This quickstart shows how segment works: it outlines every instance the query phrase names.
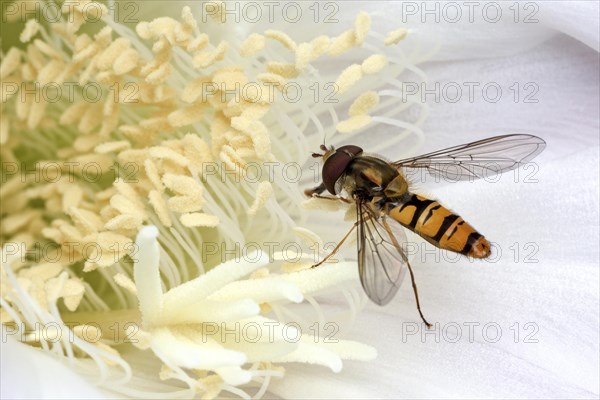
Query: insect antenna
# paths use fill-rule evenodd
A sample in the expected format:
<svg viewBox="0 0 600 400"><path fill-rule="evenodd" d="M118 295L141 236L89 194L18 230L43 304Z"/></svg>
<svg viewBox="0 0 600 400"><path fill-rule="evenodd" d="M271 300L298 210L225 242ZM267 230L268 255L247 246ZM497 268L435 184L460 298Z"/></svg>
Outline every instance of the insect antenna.
<svg viewBox="0 0 600 400"><path fill-rule="evenodd" d="M322 150L324 152L330 151L333 149L328 149L325 144L321 144L320 146L320 150ZM323 157L324 155L325 154L316 153L312 153L312 157L314 158Z"/></svg>

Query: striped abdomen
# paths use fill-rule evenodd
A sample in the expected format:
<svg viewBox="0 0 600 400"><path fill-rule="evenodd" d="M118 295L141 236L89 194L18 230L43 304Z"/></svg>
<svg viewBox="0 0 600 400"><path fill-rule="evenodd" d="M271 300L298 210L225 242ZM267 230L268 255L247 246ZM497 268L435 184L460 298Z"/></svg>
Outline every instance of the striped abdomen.
<svg viewBox="0 0 600 400"><path fill-rule="evenodd" d="M414 194L408 194L405 200L388 202L388 212L390 216L407 228L412 230L437 247L449 250L476 258L487 258L490 254L490 244L484 236L479 233L459 216L453 213L436 201Z"/></svg>

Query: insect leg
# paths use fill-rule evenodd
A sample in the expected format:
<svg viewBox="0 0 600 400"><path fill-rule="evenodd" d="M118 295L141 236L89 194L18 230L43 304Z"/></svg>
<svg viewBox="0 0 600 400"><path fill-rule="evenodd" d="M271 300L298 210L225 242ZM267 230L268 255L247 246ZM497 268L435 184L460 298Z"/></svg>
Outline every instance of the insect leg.
<svg viewBox="0 0 600 400"><path fill-rule="evenodd" d="M419 299L418 292L415 279L414 274L410 265L411 264L407 262L407 264L409 271L416 302L417 309L423 322L424 322L429 330L432 326L425 318L421 310L420 305Z"/></svg>
<svg viewBox="0 0 600 400"><path fill-rule="evenodd" d="M423 322L424 322L429 330L432 326L425 318L421 310L420 305L417 287L413 271L410 263L404 253L400 250L400 252L408 268L411 278L412 285L415 297L417 309ZM393 234L389 225L386 220L385 215L382 218L382 223L388 233L389 236L393 243L396 248L400 249L400 244L396 240Z"/></svg>
<svg viewBox="0 0 600 400"><path fill-rule="evenodd" d="M334 255L335 255L341 246L357 226L359 222L355 222L348 232L346 234L332 251L330 254L329 254L319 262L311 267L312 268L318 267Z"/></svg>
<svg viewBox="0 0 600 400"><path fill-rule="evenodd" d="M344 197L340 197L324 196L316 194L313 194L311 197L328 200L341 201L347 203L353 203L354 201Z"/></svg>
<svg viewBox="0 0 600 400"><path fill-rule="evenodd" d="M320 184L320 185L312 189L307 189L304 191L305 195L309 197L320 194L326 190L325 184L323 183Z"/></svg>

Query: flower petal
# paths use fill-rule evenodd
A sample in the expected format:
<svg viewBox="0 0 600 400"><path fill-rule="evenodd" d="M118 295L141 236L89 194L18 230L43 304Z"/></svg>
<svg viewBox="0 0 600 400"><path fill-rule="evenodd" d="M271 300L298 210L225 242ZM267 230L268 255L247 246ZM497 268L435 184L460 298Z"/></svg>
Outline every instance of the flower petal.
<svg viewBox="0 0 600 400"><path fill-rule="evenodd" d="M207 321L215 322L228 321L235 321L259 314L260 308L258 304L247 299L236 301L216 301L204 300L194 304L184 307L172 312L162 314L159 323L164 324L201 323Z"/></svg>
<svg viewBox="0 0 600 400"><path fill-rule="evenodd" d="M212 370L223 367L242 366L246 361L246 357L243 353L220 348L209 345L200 345L183 335L176 333L169 329L165 328L158 328L152 331L152 340L151 345L153 350L162 358L167 358L173 363L183 368Z"/></svg>
<svg viewBox="0 0 600 400"><path fill-rule="evenodd" d="M167 314L175 312L182 307L189 306L207 298L211 294L224 285L248 274L268 264L269 259L267 253L261 252L251 254L237 260L233 259L217 266L205 274L199 277L174 288L165 293L163 300L163 312Z"/></svg>
<svg viewBox="0 0 600 400"><path fill-rule="evenodd" d="M285 299L295 303L299 303L304 299L301 291L296 284L284 279L277 277L267 277L267 278L238 281L231 282L208 297L210 300L225 301L232 301L246 298L251 299L257 303L262 303Z"/></svg>

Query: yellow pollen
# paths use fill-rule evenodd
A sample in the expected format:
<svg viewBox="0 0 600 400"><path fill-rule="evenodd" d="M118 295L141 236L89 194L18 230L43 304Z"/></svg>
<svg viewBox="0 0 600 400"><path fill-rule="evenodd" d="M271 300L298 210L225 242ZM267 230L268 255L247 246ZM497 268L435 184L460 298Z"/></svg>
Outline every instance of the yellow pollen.
<svg viewBox="0 0 600 400"><path fill-rule="evenodd" d="M329 54L332 56L336 56L340 55L356 46L356 36L354 30L347 30L337 37L333 39L328 50Z"/></svg>
<svg viewBox="0 0 600 400"><path fill-rule="evenodd" d="M299 71L304 70L307 66L313 59L313 47L311 43L301 43L297 48L296 52L296 56L295 69Z"/></svg>
<svg viewBox="0 0 600 400"><path fill-rule="evenodd" d="M358 115L343 121L341 121L337 124L336 129L341 133L348 133L357 131L363 128L369 124L373 119L368 115Z"/></svg>
<svg viewBox="0 0 600 400"><path fill-rule="evenodd" d="M331 45L331 38L325 35L322 35L317 37L310 42L311 46L311 61L316 59L327 52Z"/></svg>
<svg viewBox="0 0 600 400"><path fill-rule="evenodd" d="M361 66L357 64L353 64L348 67L340 74L335 83L338 89L338 93L343 94L348 90L357 82L362 78L363 74Z"/></svg>
<svg viewBox="0 0 600 400"><path fill-rule="evenodd" d="M135 69L138 65L139 57L139 53L134 49L126 49L116 58L112 65L114 73L118 75L123 75L130 72Z"/></svg>
<svg viewBox="0 0 600 400"><path fill-rule="evenodd" d="M256 33L252 33L246 38L240 47L239 54L243 57L249 57L253 56L265 47L266 40L264 36Z"/></svg>
<svg viewBox="0 0 600 400"><path fill-rule="evenodd" d="M276 62L268 62L267 65L267 72L279 75L285 78L294 78L298 77L299 73L300 72L296 69L296 65L290 63ZM302 46L300 44L299 48Z"/></svg>
<svg viewBox="0 0 600 400"><path fill-rule="evenodd" d="M251 206L247 211L248 215L254 215L262 208L263 208L266 203L273 193L273 189L271 183L267 181L262 181L258 186L253 204Z"/></svg>
<svg viewBox="0 0 600 400"><path fill-rule="evenodd" d="M219 222L219 218L213 215L202 213L190 213L181 215L180 220L183 225L189 227L214 227L218 226Z"/></svg>
<svg viewBox="0 0 600 400"><path fill-rule="evenodd" d="M268 30L264 32L266 37L274 40L280 43L284 46L289 50L294 51L296 50L297 45L285 32L277 30Z"/></svg>
<svg viewBox="0 0 600 400"><path fill-rule="evenodd" d="M153 208L160 221L163 225L167 227L171 227L172 223L169 211L167 206L160 192L154 190L150 190L148 199L150 204Z"/></svg>
<svg viewBox="0 0 600 400"><path fill-rule="evenodd" d="M287 82L286 78L280 75L273 73L264 73L257 75L257 79L266 84L271 84L275 86L276 88L280 89L284 86L285 86Z"/></svg>
<svg viewBox="0 0 600 400"><path fill-rule="evenodd" d="M217 62L223 60L227 51L229 47L229 42L223 41L212 51L203 52L199 53L193 58L192 63L195 68L205 68L212 65Z"/></svg>
<svg viewBox="0 0 600 400"><path fill-rule="evenodd" d="M189 164L189 160L182 155L175 151L169 148L162 146L156 146L149 149L149 153L151 157L158 159L164 159L169 160L180 166L185 167Z"/></svg>
<svg viewBox="0 0 600 400"><path fill-rule="evenodd" d="M355 21L355 25L356 45L361 46L364 42L371 26L371 19L370 15L365 12L360 12L357 16Z"/></svg>
<svg viewBox="0 0 600 400"><path fill-rule="evenodd" d="M364 74L374 74L379 72L386 67L388 62L386 56L381 54L376 54L369 57L363 61L362 66L362 70Z"/></svg>
<svg viewBox="0 0 600 400"><path fill-rule="evenodd" d="M94 150L96 153L103 154L117 152L127 149L131 148L131 143L128 141L114 141L112 142L107 142L97 145Z"/></svg>
<svg viewBox="0 0 600 400"><path fill-rule="evenodd" d="M379 97L375 91L368 91L359 96L352 104L349 109L349 114L351 117L366 114L379 104Z"/></svg>
<svg viewBox="0 0 600 400"><path fill-rule="evenodd" d="M401 40L405 38L408 32L408 30L404 28L400 28L400 29L395 30L388 33L383 43L387 46L399 43Z"/></svg>
<svg viewBox="0 0 600 400"><path fill-rule="evenodd" d="M178 109L170 114L169 113L168 119L169 123L174 127L180 127L190 125L204 118L204 114L206 109L206 105L201 103L184 108Z"/></svg>

